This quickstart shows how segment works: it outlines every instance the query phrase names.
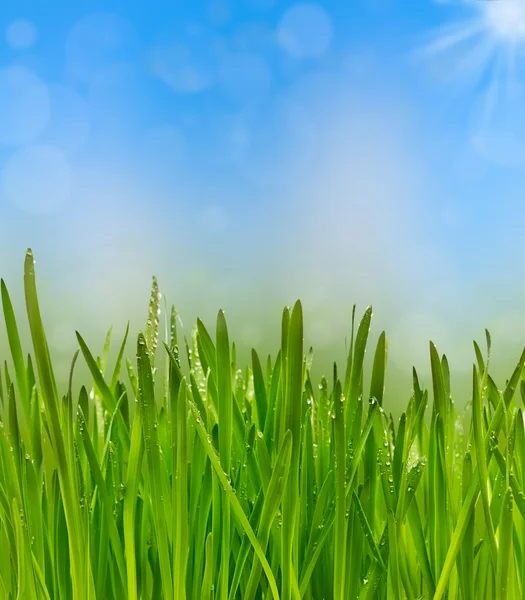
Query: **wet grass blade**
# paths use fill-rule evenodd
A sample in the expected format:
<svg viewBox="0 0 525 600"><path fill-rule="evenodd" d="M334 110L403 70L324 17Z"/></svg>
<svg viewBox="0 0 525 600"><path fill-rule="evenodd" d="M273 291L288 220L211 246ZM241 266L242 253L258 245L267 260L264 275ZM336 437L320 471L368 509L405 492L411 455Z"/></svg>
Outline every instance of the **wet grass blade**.
<svg viewBox="0 0 525 600"><path fill-rule="evenodd" d="M353 499L357 512L365 537L373 556L378 562L384 571L386 571L386 566L381 555L379 547L374 537L373 532L369 524L365 513L359 498L354 489L353 493Z"/></svg>
<svg viewBox="0 0 525 600"><path fill-rule="evenodd" d="M113 507L109 496L107 492L105 480L99 466L98 460L87 429L83 412L79 407L79 428L80 434L95 483L97 487L99 496L101 497L104 514L109 531L109 535L118 571L123 583L126 579L126 570L124 560L124 554L118 530L113 515Z"/></svg>
<svg viewBox="0 0 525 600"><path fill-rule="evenodd" d="M230 478L232 443L233 419L233 399L231 375L230 352L229 340L226 322L223 311L220 311L217 318L217 346L216 354L219 426L219 450L221 466L226 474ZM226 492L223 497L221 545L220 590L220 597L224 600L228 598L230 561L230 526L231 522L230 515L230 497Z"/></svg>
<svg viewBox="0 0 525 600"><path fill-rule="evenodd" d="M86 343L78 331L75 333L81 350L92 376L96 386L102 397L106 409L111 415L116 414L120 424L119 432L125 445L129 448L129 432L124 420L123 416L120 410L117 411L117 401L114 396L112 391L106 382L98 365Z"/></svg>
<svg viewBox="0 0 525 600"><path fill-rule="evenodd" d="M289 429L285 434L265 496L258 529L257 536L263 551L266 551L270 534L272 524L281 501L283 492L290 467L292 444L292 436ZM250 599L255 597L256 590L259 583L262 566L258 560L252 564L252 568L245 593L243 598Z"/></svg>
<svg viewBox="0 0 525 600"><path fill-rule="evenodd" d="M361 382L365 351L371 324L372 312L372 307L368 306L359 325L355 341L355 348L348 358L345 382L343 393L347 400L346 415L346 424L354 423L354 416L357 406L357 401L359 393L359 387Z"/></svg>
<svg viewBox="0 0 525 600"><path fill-rule="evenodd" d="M137 499L142 467L144 448L143 441L141 411L136 411L132 427L130 449L128 460L128 464L125 487L126 494L124 498L123 515L123 523L127 572L127 591L129 600L138 600L138 593L135 544L136 536L136 521Z"/></svg>
<svg viewBox="0 0 525 600"><path fill-rule="evenodd" d="M5 284L2 278L0 282L2 303L9 345L14 366L23 419L21 420L23 430L27 430L27 422L29 418L29 410L30 391L28 387L28 380L18 328L13 307Z"/></svg>
<svg viewBox="0 0 525 600"><path fill-rule="evenodd" d="M509 568L511 564L512 549L513 513L513 495L512 490L508 488L503 499L499 529L500 529L500 546L501 552L499 553L498 560L496 582L496 587L500 600L507 600L509 589Z"/></svg>
<svg viewBox="0 0 525 600"><path fill-rule="evenodd" d="M190 400L189 402L194 418L198 434L223 489L228 496L234 515L239 522L242 528L250 540L258 558L261 562L269 583L270 589L274 600L279 600L279 594L274 575L247 517L242 508L231 485L229 476L223 471L218 454L202 422L202 419L196 405Z"/></svg>
<svg viewBox="0 0 525 600"><path fill-rule="evenodd" d="M84 598L87 592L88 597L94 597L94 582L91 571L81 559L85 542L79 509L80 501L72 476L70 466L67 461L65 445L60 422L57 388L41 316L37 294L33 253L28 249L25 260L24 283L27 313L44 403L47 411L51 441L58 467L58 476L68 530L69 547L71 552L73 596L74 600Z"/></svg>
<svg viewBox="0 0 525 600"><path fill-rule="evenodd" d="M334 424L335 446L335 515L334 556L334 598L342 600L345 595L345 589L347 534L346 495L345 491L346 469L346 437L344 415L345 406L340 383L338 380L334 392L335 418Z"/></svg>
<svg viewBox="0 0 525 600"><path fill-rule="evenodd" d="M298 589L297 573L298 561L298 533L297 528L299 484L301 409L303 378L303 316L301 303L297 301L293 309L289 323L286 353L286 383L284 401L284 412L285 428L291 431L292 437L292 447L290 471L284 491L282 514L283 521L282 532L282 559L281 563L282 581L282 592L281 596L283 600L291 600L294 587Z"/></svg>
<svg viewBox="0 0 525 600"><path fill-rule="evenodd" d="M166 600L171 600L173 596L173 586L168 543L168 533L163 501L164 491L161 471L165 468L161 458L157 429L158 423L157 411L153 386L153 378L149 356L150 352L143 334L140 332L137 343L137 356L139 387L139 401L142 419L144 444L149 478L152 508L158 554L159 566L163 595Z"/></svg>
<svg viewBox="0 0 525 600"><path fill-rule="evenodd" d="M116 393L115 389L118 381L120 377L121 368L124 355L125 348L129 332L129 321L126 328L124 337L120 347L111 379L110 384L110 389L114 396Z"/></svg>
<svg viewBox="0 0 525 600"><path fill-rule="evenodd" d="M268 407L266 389L263 377L262 369L258 355L254 348L252 350L252 364L254 383L254 394L257 408L258 424L259 430L264 431Z"/></svg>
<svg viewBox="0 0 525 600"><path fill-rule="evenodd" d="M496 541L493 523L490 511L490 505L488 485L490 481L488 475L488 471L485 453L484 440L484 433L482 427L482 401L476 367L473 365L473 401L472 405L473 417L473 426L474 440L481 495L486 527L491 559L493 567L496 568L498 551Z"/></svg>
<svg viewBox="0 0 525 600"><path fill-rule="evenodd" d="M206 539L205 556L205 567L202 588L202 600L211 600L213 596L213 568L212 555L213 539L211 531Z"/></svg>
<svg viewBox="0 0 525 600"><path fill-rule="evenodd" d="M186 397L187 389L186 379L181 380L177 394L176 387L172 391L172 425L174 436L172 443L174 450L173 462L175 473L175 478L172 482L174 520L173 525L173 563L174 585L174 598L186 599L186 578L188 555L189 536L188 515L188 457L187 424L188 414Z"/></svg>

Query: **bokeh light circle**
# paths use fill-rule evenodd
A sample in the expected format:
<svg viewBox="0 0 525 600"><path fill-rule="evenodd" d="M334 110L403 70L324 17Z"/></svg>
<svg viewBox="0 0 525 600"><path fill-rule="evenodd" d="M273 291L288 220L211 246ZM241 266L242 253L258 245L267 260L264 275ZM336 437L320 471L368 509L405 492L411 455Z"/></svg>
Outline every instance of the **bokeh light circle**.
<svg viewBox="0 0 525 600"><path fill-rule="evenodd" d="M75 23L69 32L65 46L66 64L68 72L77 79L85 83L90 83L100 69L105 68L110 64L122 62L136 57L139 46L136 32L131 23L116 14L103 12L97 12L85 16Z"/></svg>
<svg viewBox="0 0 525 600"><path fill-rule="evenodd" d="M6 31L6 41L10 47L16 50L25 50L31 48L34 44L36 40L36 29L33 23L23 19L19 19L12 22L8 27Z"/></svg>
<svg viewBox="0 0 525 600"><path fill-rule="evenodd" d="M277 39L280 46L292 57L299 59L320 57L326 53L330 46L333 35L333 27L331 18L323 8L313 3L300 3L294 5L285 12L278 26L277 33Z"/></svg>
<svg viewBox="0 0 525 600"><path fill-rule="evenodd" d="M150 64L152 73L171 88L178 93L190 94L199 93L210 88L217 82L219 71L219 53L215 52L217 39L214 31L199 24L177 22L166 26L157 37L150 54Z"/></svg>

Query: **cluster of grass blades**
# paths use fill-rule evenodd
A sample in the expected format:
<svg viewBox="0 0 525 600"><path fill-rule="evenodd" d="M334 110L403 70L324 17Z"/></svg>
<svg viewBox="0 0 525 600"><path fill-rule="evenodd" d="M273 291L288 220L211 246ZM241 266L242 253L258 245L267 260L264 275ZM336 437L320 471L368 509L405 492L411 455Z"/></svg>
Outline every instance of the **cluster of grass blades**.
<svg viewBox="0 0 525 600"><path fill-rule="evenodd" d="M522 409L517 407L516 389L525 397L524 353L501 391L488 373L491 342L487 331L487 358L476 343L472 398L460 415L451 400L448 362L430 342L433 407L426 412L428 396L413 371L413 391L406 410L396 422L383 408L387 347L384 331L376 343L370 382L363 381L363 366L372 313L368 307L355 332L353 307L351 343L345 369L314 385L310 377L312 351L304 353L301 303L283 311L281 345L276 357L262 362L254 349L249 367L237 369L235 345L230 343L224 314L219 311L214 337L200 320L180 352L175 308L166 317L165 344L158 346L160 296L154 279L146 326L137 339L135 361L125 358L127 329L113 369L108 369L109 333L101 357L95 357L77 332L79 348L72 359L69 389L59 394L38 304L33 257L29 250L25 262L25 301L34 353L24 356L9 292L2 281L1 298L11 356L0 378L0 599L138 600L331 599L525 599L525 430ZM72 390L76 359L85 360L93 379L91 389ZM164 359L164 394L155 393L156 361Z"/></svg>

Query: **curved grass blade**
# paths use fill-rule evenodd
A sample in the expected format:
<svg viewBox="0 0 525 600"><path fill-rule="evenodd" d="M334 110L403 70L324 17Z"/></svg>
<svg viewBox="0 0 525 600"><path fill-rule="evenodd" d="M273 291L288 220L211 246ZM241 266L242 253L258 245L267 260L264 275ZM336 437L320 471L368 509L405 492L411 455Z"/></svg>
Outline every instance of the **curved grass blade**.
<svg viewBox="0 0 525 600"><path fill-rule="evenodd" d="M120 375L124 352L129 332L129 323L128 321L126 328L124 337L120 347L111 379L109 387L115 397L116 394L116 386Z"/></svg>
<svg viewBox="0 0 525 600"><path fill-rule="evenodd" d="M288 430L285 434L270 481L264 500L257 535L259 541L262 549L265 553L268 543L272 523L281 501L290 465L292 445L292 433ZM254 561L244 596L246 599L250 600L254 598L260 577L262 566L259 561Z"/></svg>
<svg viewBox="0 0 525 600"><path fill-rule="evenodd" d="M244 575L244 570L249 553L251 549L251 544L247 536L243 535L240 550L235 552L236 560L235 569L229 591L229 600L233 600L236 596L241 580ZM264 495L261 488L257 497L250 514L250 524L255 531L260 520L264 499ZM241 592L246 596L246 591Z"/></svg>
<svg viewBox="0 0 525 600"><path fill-rule="evenodd" d="M126 447L129 448L129 432L125 422L121 411L117 409L117 401L105 380L96 361L84 340L78 331L76 331L76 337L85 360L97 388L100 393L105 404L105 407L111 415L116 414L119 424L119 434Z"/></svg>
<svg viewBox="0 0 525 600"><path fill-rule="evenodd" d="M436 591L433 600L441 600L446 592L447 585L463 540L465 533L470 522L472 512L480 494L480 479L479 474L471 482L458 517L454 532L451 538L450 543L445 562L436 587ZM497 438L502 425L501 421L504 414L503 404L504 404L502 395L500 401L493 416L488 429L484 437L484 451L486 455L490 455L493 438Z"/></svg>
<svg viewBox="0 0 525 600"><path fill-rule="evenodd" d="M386 566L383 561L378 544L375 539L371 528L366 517L363 507L357 494L354 489L352 492L352 496L363 531L365 538L374 557L378 562L383 570L386 571Z"/></svg>
<svg viewBox="0 0 525 600"><path fill-rule="evenodd" d="M100 468L97 457L90 438L85 422L84 414L80 406L78 416L80 437L81 437L94 480L101 498L113 551L119 574L123 584L126 579L126 570L124 560L124 555L122 545L116 524L113 515L113 507L109 496L107 492L105 480Z"/></svg>
<svg viewBox="0 0 525 600"><path fill-rule="evenodd" d="M217 378L217 356L215 346L212 339L203 323L200 319L197 319L197 324L199 355L205 375L209 369L215 382Z"/></svg>
<svg viewBox="0 0 525 600"><path fill-rule="evenodd" d="M216 450L211 441L211 439L204 426L199 412L197 407L193 401L189 400L189 404L193 414L197 432L209 458L213 468L226 494L228 495L233 513L251 542L255 552L262 565L270 587L272 597L276 600L280 598L274 575L257 538L247 518L231 485L229 477L222 469L219 457Z"/></svg>
<svg viewBox="0 0 525 600"><path fill-rule="evenodd" d="M13 362L22 411L22 418L21 427L24 432L27 427L27 421L29 417L29 408L30 392L28 388L28 379L17 325L13 307L4 280L0 280L2 304L11 355Z"/></svg>
<svg viewBox="0 0 525 600"><path fill-rule="evenodd" d="M422 576L430 598L434 598L436 587L434 576L431 568L430 561L427 549L425 536L417 503L415 499L407 505L407 515L411 532L422 573Z"/></svg>

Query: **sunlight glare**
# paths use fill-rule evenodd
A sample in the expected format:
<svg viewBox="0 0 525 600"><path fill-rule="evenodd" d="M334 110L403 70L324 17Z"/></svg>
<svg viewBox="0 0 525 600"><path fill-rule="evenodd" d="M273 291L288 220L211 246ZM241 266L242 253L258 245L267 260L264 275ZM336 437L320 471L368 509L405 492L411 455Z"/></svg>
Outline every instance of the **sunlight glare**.
<svg viewBox="0 0 525 600"><path fill-rule="evenodd" d="M486 0L484 3L484 15L487 26L495 35L505 40L511 41L521 37L525 37L525 0Z"/></svg>
<svg viewBox="0 0 525 600"><path fill-rule="evenodd" d="M457 0L471 6L472 14L470 18L445 24L425 47L418 49L418 57L433 62L433 74L437 74L444 81L475 89L477 98L471 108L470 122L471 142L479 153L492 162L503 165L514 166L525 164L525 121L522 110L524 95L520 81L522 58L525 47L525 0ZM449 103L456 102L458 88L449 85Z"/></svg>

